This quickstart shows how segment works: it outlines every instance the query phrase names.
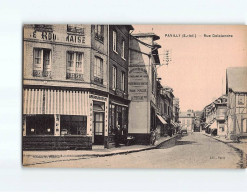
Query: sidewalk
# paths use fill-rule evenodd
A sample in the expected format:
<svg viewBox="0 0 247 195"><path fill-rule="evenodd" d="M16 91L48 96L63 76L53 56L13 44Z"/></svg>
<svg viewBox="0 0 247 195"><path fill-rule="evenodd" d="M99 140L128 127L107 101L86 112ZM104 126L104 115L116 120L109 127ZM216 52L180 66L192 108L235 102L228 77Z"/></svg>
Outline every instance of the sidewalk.
<svg viewBox="0 0 247 195"><path fill-rule="evenodd" d="M125 146L125 145L118 148L114 148L108 149L104 148L96 147L92 150L70 150L42 151L23 151L23 166L28 165L40 163L47 163L59 160L62 161L67 160L71 160L74 158L86 158L110 156L114 155L125 154L142 151L154 149L164 147L166 143L169 144L173 141L175 143L174 139L178 138L178 135L174 135L173 137L162 137L156 142L154 146L148 145L137 145Z"/></svg>
<svg viewBox="0 0 247 195"><path fill-rule="evenodd" d="M223 137L215 136L211 136L210 134L202 133L205 135L212 138L227 144L236 149L241 151L247 155L247 143L245 142L241 142L239 143L235 142L232 140L227 139Z"/></svg>

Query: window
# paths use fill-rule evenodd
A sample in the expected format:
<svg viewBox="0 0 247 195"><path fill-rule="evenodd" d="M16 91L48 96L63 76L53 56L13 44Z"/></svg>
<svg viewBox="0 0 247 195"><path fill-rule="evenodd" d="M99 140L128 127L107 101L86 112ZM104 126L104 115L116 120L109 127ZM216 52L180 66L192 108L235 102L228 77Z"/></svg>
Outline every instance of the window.
<svg viewBox="0 0 247 195"><path fill-rule="evenodd" d="M67 67L66 78L69 79L75 79L82 80L83 78L83 61L83 53L79 52L69 51L67 53Z"/></svg>
<svg viewBox="0 0 247 195"><path fill-rule="evenodd" d="M238 98L238 105L241 106L245 105L245 98L244 100L245 96L243 95L239 95Z"/></svg>
<svg viewBox="0 0 247 195"><path fill-rule="evenodd" d="M61 124L60 122L61 135L86 135L87 123L87 117L85 116L66 115L65 115L61 115Z"/></svg>
<svg viewBox="0 0 247 195"><path fill-rule="evenodd" d="M125 41L123 39L122 44L122 52L121 56L124 60L125 58Z"/></svg>
<svg viewBox="0 0 247 195"><path fill-rule="evenodd" d="M246 119L242 119L242 131L243 133L247 133L247 119L245 118Z"/></svg>
<svg viewBox="0 0 247 195"><path fill-rule="evenodd" d="M112 69L112 89L115 90L116 89L117 81L117 70L115 66L113 66Z"/></svg>
<svg viewBox="0 0 247 195"><path fill-rule="evenodd" d="M26 125L27 135L54 135L54 115L29 115L31 116L26 116Z"/></svg>
<svg viewBox="0 0 247 195"><path fill-rule="evenodd" d="M99 58L100 57L95 57L94 70L94 81L97 82L101 84L103 84L103 59Z"/></svg>
<svg viewBox="0 0 247 195"><path fill-rule="evenodd" d="M33 76L38 77L50 77L51 75L51 50L48 49L36 48L34 50L34 63L33 72Z"/></svg>
<svg viewBox="0 0 247 195"><path fill-rule="evenodd" d="M113 34L113 52L114 50L117 54L117 33L114 29Z"/></svg>
<svg viewBox="0 0 247 195"><path fill-rule="evenodd" d="M96 39L102 42L104 41L104 26L102 25L95 25L95 30L94 28L95 32L95 39Z"/></svg>
<svg viewBox="0 0 247 195"><path fill-rule="evenodd" d="M124 91L125 91L125 72L122 72L121 75L121 90Z"/></svg>

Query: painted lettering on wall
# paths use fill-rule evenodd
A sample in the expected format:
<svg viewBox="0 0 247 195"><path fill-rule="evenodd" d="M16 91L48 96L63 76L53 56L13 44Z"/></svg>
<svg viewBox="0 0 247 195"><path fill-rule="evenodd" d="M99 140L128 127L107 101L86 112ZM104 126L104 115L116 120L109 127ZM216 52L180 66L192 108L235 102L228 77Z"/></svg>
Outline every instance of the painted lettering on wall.
<svg viewBox="0 0 247 195"><path fill-rule="evenodd" d="M85 43L85 36L72 35L68 34L66 38L66 41L72 43Z"/></svg>
<svg viewBox="0 0 247 195"><path fill-rule="evenodd" d="M148 93L148 76L146 66L139 66L135 67L130 67L129 70L129 95L132 101L139 102L147 101Z"/></svg>

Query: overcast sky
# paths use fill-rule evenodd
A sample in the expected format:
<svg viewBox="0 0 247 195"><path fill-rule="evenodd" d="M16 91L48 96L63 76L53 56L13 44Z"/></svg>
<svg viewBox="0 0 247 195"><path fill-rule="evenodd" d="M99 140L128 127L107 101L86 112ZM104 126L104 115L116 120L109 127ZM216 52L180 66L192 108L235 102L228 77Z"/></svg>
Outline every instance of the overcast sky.
<svg viewBox="0 0 247 195"><path fill-rule="evenodd" d="M174 95L180 99L180 108L183 112L188 109L201 110L208 104L218 97L222 95L222 90L225 94L225 82L226 68L236 66L247 66L247 56L246 52L247 46L246 26L225 26L213 25L209 26L191 25L133 25L135 29L134 33L143 32L153 32L160 36L160 40L156 41L163 47L159 51L161 63L165 63L164 54L166 49L171 51L171 63L167 66L164 65L158 68L158 76L162 78L161 85L168 85L174 89ZM212 34L227 35L231 35L234 37L213 37ZM191 34L195 37L180 37L184 34L188 35ZM169 37L165 34L173 34L173 37ZM205 37L204 34L211 35L211 37Z"/></svg>

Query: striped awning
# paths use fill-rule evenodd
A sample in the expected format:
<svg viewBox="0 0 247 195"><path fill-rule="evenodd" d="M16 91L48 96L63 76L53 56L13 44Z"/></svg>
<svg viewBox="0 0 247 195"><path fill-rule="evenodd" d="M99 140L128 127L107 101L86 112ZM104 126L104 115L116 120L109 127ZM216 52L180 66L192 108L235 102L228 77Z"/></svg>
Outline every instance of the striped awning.
<svg viewBox="0 0 247 195"><path fill-rule="evenodd" d="M176 126L175 121L174 123L171 119L171 123L175 128Z"/></svg>
<svg viewBox="0 0 247 195"><path fill-rule="evenodd" d="M161 116L157 114L158 115L156 115L158 119L159 119L162 124L167 124L167 123L162 116Z"/></svg>
<svg viewBox="0 0 247 195"><path fill-rule="evenodd" d="M52 114L75 115L88 115L89 113L89 92L80 91L66 90L39 89L24 89L23 92L23 114Z"/></svg>

